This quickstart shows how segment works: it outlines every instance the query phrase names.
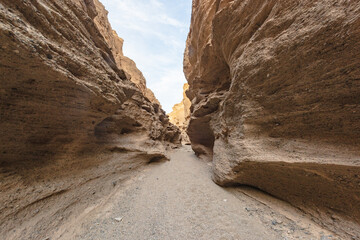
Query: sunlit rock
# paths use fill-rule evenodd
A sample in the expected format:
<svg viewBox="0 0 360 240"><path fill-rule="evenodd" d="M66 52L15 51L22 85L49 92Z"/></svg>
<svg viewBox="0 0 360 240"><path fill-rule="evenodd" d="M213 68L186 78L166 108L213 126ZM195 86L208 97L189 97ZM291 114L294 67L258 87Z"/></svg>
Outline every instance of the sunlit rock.
<svg viewBox="0 0 360 240"><path fill-rule="evenodd" d="M173 110L169 115L169 119L171 123L175 125L179 128L181 132L182 142L184 144L189 144L190 142L189 138L186 131L189 123L190 115L190 109L191 103L189 99L186 95L186 92L189 88L189 86L186 82L183 87L183 100L179 103L174 105L172 109Z"/></svg>

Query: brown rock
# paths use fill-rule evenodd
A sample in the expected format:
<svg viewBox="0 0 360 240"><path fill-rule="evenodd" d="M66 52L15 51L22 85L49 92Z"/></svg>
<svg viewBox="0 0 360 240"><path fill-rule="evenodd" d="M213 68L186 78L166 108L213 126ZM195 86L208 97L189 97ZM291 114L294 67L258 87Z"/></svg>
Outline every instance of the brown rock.
<svg viewBox="0 0 360 240"><path fill-rule="evenodd" d="M96 201L99 197L109 193L113 187L112 183L129 177L132 171L149 162L166 158L166 147L180 144L180 131L168 121L164 111L160 107L156 99L145 95L149 93L144 79L132 82L140 72L135 67L131 69L122 67L121 62L125 58L122 53L122 41L111 28L106 16L107 12L97 0L30 1L26 0L0 0L0 147L0 235L5 239L41 239L50 235L60 239L64 218L67 222L76 221L77 214Z"/></svg>
<svg viewBox="0 0 360 240"><path fill-rule="evenodd" d="M200 1L194 0L191 25L184 61L184 70L190 86L188 95L192 103L188 132L193 148L197 154L206 154L213 159L214 181L222 185L245 184L261 189L312 213L321 219L319 212L329 216L333 214L360 224L360 180L359 175L360 165L360 6L357 1L271 1ZM345 234L345 222L322 219L322 224L328 224L345 235L353 231L359 234L358 224Z"/></svg>
<svg viewBox="0 0 360 240"><path fill-rule="evenodd" d="M118 36L116 32L112 29L110 24L107 18L108 12L105 8L100 2L96 0L94 3L97 13L98 13L94 19L95 24L98 28L111 49L113 53L117 66L125 72L124 74L128 74L128 78L138 87L145 97L149 99L153 103L160 104L159 100L157 100L154 94L151 90L146 87L146 80L141 71L136 67L136 63L128 57L124 56L123 51L123 46L124 40Z"/></svg>
<svg viewBox="0 0 360 240"><path fill-rule="evenodd" d="M143 75L141 71L137 68L135 62L129 58L123 55L123 44L124 40L119 37L116 32L112 29L110 24L107 18L108 12L102 4L98 1L94 0L94 4L97 12L98 13L94 19L96 25L104 37L105 41L107 42L113 53L117 66L128 74L128 78L138 87L145 97L149 99L153 103L160 104L151 90L146 87L146 80Z"/></svg>
<svg viewBox="0 0 360 240"><path fill-rule="evenodd" d="M190 118L190 111L191 103L189 99L186 95L186 92L189 88L189 86L186 82L183 87L183 100L179 103L174 105L172 109L173 111L169 114L168 114L170 122L175 125L180 129L182 138L182 143L185 144L189 144L190 142L189 138L186 131L187 129Z"/></svg>
<svg viewBox="0 0 360 240"><path fill-rule="evenodd" d="M158 104L161 107L160 103L151 90L146 87L146 81L142 73L136 66L135 62L129 58L124 56L123 56L121 60L121 66L130 76L130 80L135 83L135 84L141 91L145 97L149 99L152 103Z"/></svg>

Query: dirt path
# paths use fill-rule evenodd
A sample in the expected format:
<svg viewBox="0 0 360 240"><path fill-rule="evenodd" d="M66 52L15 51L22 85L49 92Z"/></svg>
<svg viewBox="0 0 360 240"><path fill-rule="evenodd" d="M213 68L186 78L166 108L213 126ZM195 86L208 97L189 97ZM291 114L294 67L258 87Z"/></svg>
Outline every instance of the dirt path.
<svg viewBox="0 0 360 240"><path fill-rule="evenodd" d="M320 227L299 211L284 203L258 191L250 189L223 189L212 182L209 164L196 158L188 146L173 152L169 162L152 165L121 187L106 203L92 211L86 218L76 239L98 240L103 239L148 240L177 240L202 239L206 240L229 239L243 240L276 239L318 239L325 240L338 238Z"/></svg>

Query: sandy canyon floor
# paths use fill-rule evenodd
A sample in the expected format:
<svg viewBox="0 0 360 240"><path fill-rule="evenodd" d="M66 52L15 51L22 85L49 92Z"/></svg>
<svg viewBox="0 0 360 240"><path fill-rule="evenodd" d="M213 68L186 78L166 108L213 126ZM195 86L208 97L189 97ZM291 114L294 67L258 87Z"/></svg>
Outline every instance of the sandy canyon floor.
<svg viewBox="0 0 360 240"><path fill-rule="evenodd" d="M185 146L172 152L170 161L152 164L142 170L129 180L117 186L111 195L94 206L87 209L79 221L67 224L70 228L61 236L57 236L61 239L79 239L96 240L105 239L145 240L207 239L227 239L245 240L272 239L316 239L327 240L340 238L313 222L309 216L286 203L254 189L244 187L234 188L221 188L211 180L211 164L196 157L189 147Z"/></svg>

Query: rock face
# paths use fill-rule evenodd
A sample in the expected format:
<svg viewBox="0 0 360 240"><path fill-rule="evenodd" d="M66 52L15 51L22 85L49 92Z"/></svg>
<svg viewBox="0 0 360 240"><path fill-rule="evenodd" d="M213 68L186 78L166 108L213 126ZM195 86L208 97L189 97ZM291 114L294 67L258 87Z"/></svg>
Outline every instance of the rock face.
<svg viewBox="0 0 360 240"><path fill-rule="evenodd" d="M147 89L145 80L133 62L122 54L122 41L111 28L106 16L107 12L97 0L68 0L56 1L0 0L0 133L0 235L6 239L40 239L51 236L60 237L68 228L62 228L66 222L71 227L71 219L75 221L85 207L95 203L100 196L110 192L117 182L131 175L132 171L147 163L165 158L165 149L180 143L180 132L169 120L151 91Z"/></svg>
<svg viewBox="0 0 360 240"><path fill-rule="evenodd" d="M213 159L213 177L216 183L223 185L243 184L253 186L287 201L317 216L332 216L320 221L340 231L345 229L345 221L339 221L339 217L355 223L345 235L359 236L360 210L360 80L360 7L357 1L295 1L255 0L233 1L229 0L205 1L194 0L191 24L184 61L184 69L190 88L187 94L192 103L188 132L194 151L199 155L205 154Z"/></svg>
<svg viewBox="0 0 360 240"><path fill-rule="evenodd" d="M190 111L191 103L189 99L186 95L186 92L189 88L189 86L186 82L183 87L183 98L182 102L179 103L174 105L172 109L174 110L168 115L169 117L170 122L175 125L180 129L182 138L182 143L185 144L189 144L190 142L189 138L186 131L189 123L190 117Z"/></svg>
<svg viewBox="0 0 360 240"><path fill-rule="evenodd" d="M146 80L143 75L141 71L136 67L136 63L129 58L123 55L123 44L124 40L119 37L116 32L112 29L110 24L107 18L108 12L102 4L98 1L94 1L94 5L98 14L95 16L94 21L97 27L98 28L111 49L117 66L125 71L127 78L133 82L138 87L145 97L149 99L152 103L156 103L160 106L159 102L152 91L146 87Z"/></svg>
<svg viewBox="0 0 360 240"><path fill-rule="evenodd" d="M146 97L153 103L160 105L159 101L156 98L151 90L146 87L146 80L143 75L141 71L137 68L135 62L123 54L123 44L124 40L119 37L116 32L112 29L110 24L107 18L108 12L102 4L98 1L94 1L93 5L98 13L94 18L94 22L104 38L106 42L110 48L113 54L116 65L120 68L124 70L127 75L127 78L133 82L138 87L145 97Z"/></svg>
<svg viewBox="0 0 360 240"><path fill-rule="evenodd" d="M130 80L135 83L138 88L140 89L144 96L150 100L153 104L158 104L160 108L162 106L151 90L146 87L146 81L142 73L136 66L135 62L129 58L123 55L121 63L121 67L130 75Z"/></svg>

